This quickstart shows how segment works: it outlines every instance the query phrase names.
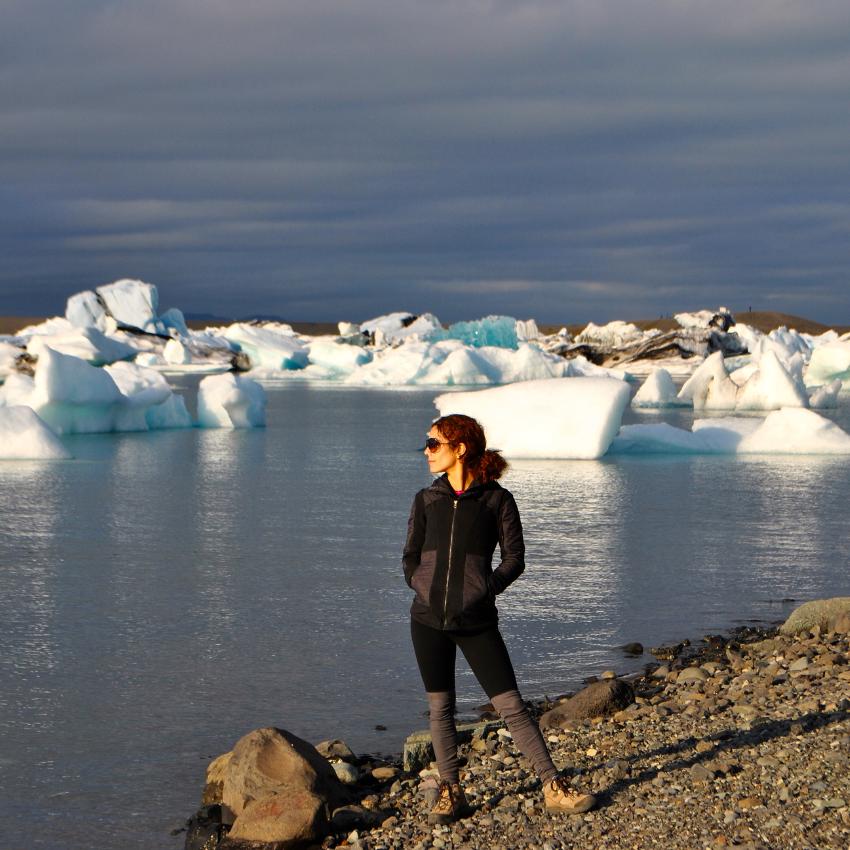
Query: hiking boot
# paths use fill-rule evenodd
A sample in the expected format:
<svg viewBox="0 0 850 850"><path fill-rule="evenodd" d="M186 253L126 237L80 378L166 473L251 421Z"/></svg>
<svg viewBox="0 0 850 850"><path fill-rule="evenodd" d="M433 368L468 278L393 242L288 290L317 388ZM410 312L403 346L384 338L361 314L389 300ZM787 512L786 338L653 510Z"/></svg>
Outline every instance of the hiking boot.
<svg viewBox="0 0 850 850"><path fill-rule="evenodd" d="M449 824L472 813L462 788L458 783L441 782L439 788L439 795L436 802L428 815L428 823L433 824Z"/></svg>
<svg viewBox="0 0 850 850"><path fill-rule="evenodd" d="M565 777L558 775L544 786L545 809L551 814L578 814L586 812L595 806L597 800L593 795L581 793L573 789Z"/></svg>

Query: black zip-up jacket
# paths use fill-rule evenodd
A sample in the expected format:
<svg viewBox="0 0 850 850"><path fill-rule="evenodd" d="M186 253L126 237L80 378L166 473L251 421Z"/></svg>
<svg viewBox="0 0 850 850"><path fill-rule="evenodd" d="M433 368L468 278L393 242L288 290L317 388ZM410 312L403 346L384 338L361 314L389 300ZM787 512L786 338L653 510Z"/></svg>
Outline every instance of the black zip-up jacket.
<svg viewBox="0 0 850 850"><path fill-rule="evenodd" d="M404 578L416 593L411 609L411 616L423 624L443 630L472 630L496 624L499 619L494 598L523 573L525 549L519 512L512 494L494 481L473 484L463 493L457 496L445 473L431 485L416 494L411 511L403 557ZM498 543L502 560L496 569L492 569L492 557Z"/></svg>

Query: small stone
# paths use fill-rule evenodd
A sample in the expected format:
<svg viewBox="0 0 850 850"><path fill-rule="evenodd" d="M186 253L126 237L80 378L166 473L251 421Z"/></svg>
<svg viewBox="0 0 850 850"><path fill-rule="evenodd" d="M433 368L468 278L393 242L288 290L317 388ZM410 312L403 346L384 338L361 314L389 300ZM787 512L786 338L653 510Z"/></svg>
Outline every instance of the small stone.
<svg viewBox="0 0 850 850"><path fill-rule="evenodd" d="M763 805L761 800L753 796L741 798L738 803L738 807L743 810L746 810L758 807Z"/></svg>
<svg viewBox="0 0 850 850"><path fill-rule="evenodd" d="M846 803L844 799L839 797L835 797L824 801L824 806L827 808L842 808L846 806Z"/></svg>
<svg viewBox="0 0 850 850"><path fill-rule="evenodd" d="M796 672L806 670L809 666L809 662L807 657L803 656L791 664L789 668L790 672Z"/></svg>
<svg viewBox="0 0 850 850"><path fill-rule="evenodd" d="M391 766L382 766L372 769L371 774L374 778L382 781L385 780L391 779L398 775L398 769Z"/></svg>
<svg viewBox="0 0 850 850"><path fill-rule="evenodd" d="M695 749L697 753L704 753L710 751L714 748L714 745L705 740L701 740L696 743Z"/></svg>
<svg viewBox="0 0 850 850"><path fill-rule="evenodd" d="M601 673L600 679L605 680L616 679L617 675L615 671L611 670L606 670Z"/></svg>
<svg viewBox="0 0 850 850"><path fill-rule="evenodd" d="M669 664L662 664L654 670L651 674L653 678L664 679L667 677L670 672Z"/></svg>
<svg viewBox="0 0 850 850"><path fill-rule="evenodd" d="M676 681L680 683L684 682L701 681L705 681L710 678L708 673L700 667L687 667L679 673Z"/></svg>
<svg viewBox="0 0 850 850"><path fill-rule="evenodd" d="M728 825L735 822L738 818L738 814L733 811L726 811L724 815L724 825Z"/></svg>
<svg viewBox="0 0 850 850"><path fill-rule="evenodd" d="M699 763L697 763L691 766L690 771L691 775L695 781L704 782L708 782L714 779L714 773L704 765Z"/></svg>
<svg viewBox="0 0 850 850"><path fill-rule="evenodd" d="M360 772L356 766L343 761L333 761L331 765L339 780L345 784L355 784L360 777Z"/></svg>

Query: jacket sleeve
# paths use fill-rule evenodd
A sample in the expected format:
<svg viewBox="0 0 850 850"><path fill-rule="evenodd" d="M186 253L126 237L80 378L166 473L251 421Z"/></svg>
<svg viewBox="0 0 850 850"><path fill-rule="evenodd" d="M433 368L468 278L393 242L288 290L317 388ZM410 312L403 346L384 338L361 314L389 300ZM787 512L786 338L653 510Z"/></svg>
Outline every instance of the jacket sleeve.
<svg viewBox="0 0 850 850"><path fill-rule="evenodd" d="M421 552L425 537L425 519L424 502L421 491L414 498L408 522L407 536L402 559L405 580L410 587L413 573L419 565Z"/></svg>
<svg viewBox="0 0 850 850"><path fill-rule="evenodd" d="M490 580L493 593L497 595L501 593L514 581L521 575L525 567L524 555L525 551L521 520L515 500L510 493L506 493L500 507L498 525L501 560L499 565L493 572Z"/></svg>

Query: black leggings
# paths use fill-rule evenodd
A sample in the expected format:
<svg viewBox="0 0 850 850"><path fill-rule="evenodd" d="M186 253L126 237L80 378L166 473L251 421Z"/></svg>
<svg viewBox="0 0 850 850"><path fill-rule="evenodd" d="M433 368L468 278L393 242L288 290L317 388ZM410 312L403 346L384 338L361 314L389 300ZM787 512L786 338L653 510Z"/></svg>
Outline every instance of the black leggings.
<svg viewBox="0 0 850 850"><path fill-rule="evenodd" d="M475 632L449 632L438 630L411 619L411 631L414 650L426 692L450 692L455 690L455 671L456 649L460 648L475 676L490 699L507 691L517 690L516 678L508 652L498 628L494 625Z"/></svg>

